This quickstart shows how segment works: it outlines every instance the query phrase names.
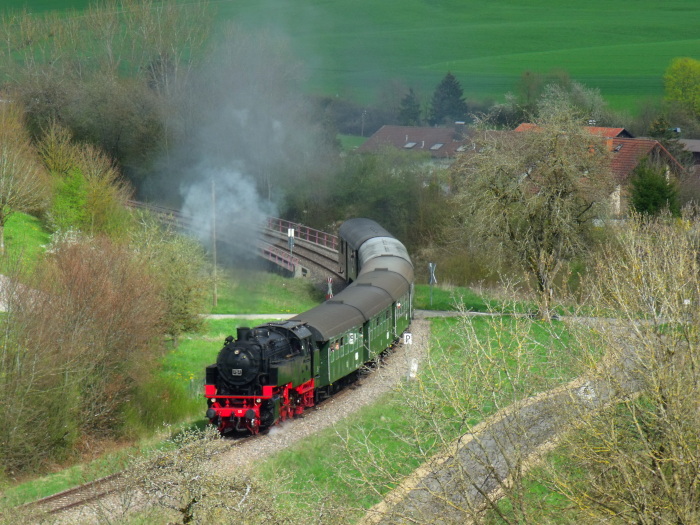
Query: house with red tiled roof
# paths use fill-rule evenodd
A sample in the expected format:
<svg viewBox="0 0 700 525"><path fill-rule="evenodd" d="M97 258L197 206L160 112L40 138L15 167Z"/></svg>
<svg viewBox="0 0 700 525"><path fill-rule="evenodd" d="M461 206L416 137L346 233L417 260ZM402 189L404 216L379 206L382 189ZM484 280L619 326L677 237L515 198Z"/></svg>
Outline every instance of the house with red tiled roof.
<svg viewBox="0 0 700 525"><path fill-rule="evenodd" d="M611 171L616 183L616 189L611 196L612 211L616 215L623 213L627 208L629 180L635 170L643 160L647 160L653 164L664 166L668 178L672 175L677 176L683 171L683 167L667 149L657 140L646 138L635 138L623 128L613 128L588 126L584 128L594 135L605 138L608 149L611 153ZM530 123L524 123L515 128L515 132L537 131L537 126Z"/></svg>
<svg viewBox="0 0 700 525"><path fill-rule="evenodd" d="M355 150L359 153L376 153L387 147L408 152L422 152L434 160L446 164L450 162L458 155L467 153L474 149L473 137L468 133L462 123L456 123L454 127L429 127L385 125L381 128ZM635 138L624 128L585 126L592 135L605 138L608 148L611 153L611 173L618 186L611 198L614 213L621 214L627 206L629 180L633 172L644 158L655 164L665 165L668 175L682 173L683 167L658 140L643 138ZM513 132L537 131L537 125L530 123L522 123ZM507 131L495 131L492 133L512 133Z"/></svg>
<svg viewBox="0 0 700 525"><path fill-rule="evenodd" d="M593 135L599 136L605 138L633 138L633 135L624 128L601 127L595 126L585 126L584 128ZM518 132L536 130L537 126L532 123L522 123L513 131Z"/></svg>

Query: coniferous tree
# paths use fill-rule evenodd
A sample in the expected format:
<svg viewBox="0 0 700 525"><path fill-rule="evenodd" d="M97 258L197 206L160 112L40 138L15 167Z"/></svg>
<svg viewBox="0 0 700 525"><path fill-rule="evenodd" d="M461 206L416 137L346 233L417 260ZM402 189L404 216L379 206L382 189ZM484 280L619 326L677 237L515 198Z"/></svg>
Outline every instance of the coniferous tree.
<svg viewBox="0 0 700 525"><path fill-rule="evenodd" d="M430 125L434 125L463 120L467 117L467 105L463 97L463 90L459 82L449 71L434 91L431 103L429 121Z"/></svg>
<svg viewBox="0 0 700 525"><path fill-rule="evenodd" d="M680 134L675 130L664 116L660 116L650 124L648 134L660 142L669 152L680 163L686 168L691 167L693 162L692 155L679 140Z"/></svg>
<svg viewBox="0 0 700 525"><path fill-rule="evenodd" d="M673 216L680 216L680 208L678 192L672 182L668 180L664 173L643 161L635 171L635 175L631 181L631 204L635 211L647 215L656 215L667 209Z"/></svg>
<svg viewBox="0 0 700 525"><path fill-rule="evenodd" d="M408 93L403 97L400 103L399 113L398 116L400 124L406 126L416 126L420 124L420 104L417 96L412 88L410 88Z"/></svg>

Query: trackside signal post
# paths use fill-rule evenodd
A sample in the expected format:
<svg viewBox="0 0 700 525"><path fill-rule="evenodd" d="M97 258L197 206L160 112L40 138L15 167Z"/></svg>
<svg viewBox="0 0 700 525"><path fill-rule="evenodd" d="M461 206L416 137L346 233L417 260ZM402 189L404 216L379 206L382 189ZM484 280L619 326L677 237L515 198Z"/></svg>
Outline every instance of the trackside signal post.
<svg viewBox="0 0 700 525"><path fill-rule="evenodd" d="M290 253L290 258L293 254L294 240L294 235L295 233L294 228L288 228L288 245Z"/></svg>
<svg viewBox="0 0 700 525"><path fill-rule="evenodd" d="M436 264L437 263L429 263L429 271L430 279L429 277L430 293L430 304L432 308L433 302L433 285L437 284L437 281L435 276Z"/></svg>

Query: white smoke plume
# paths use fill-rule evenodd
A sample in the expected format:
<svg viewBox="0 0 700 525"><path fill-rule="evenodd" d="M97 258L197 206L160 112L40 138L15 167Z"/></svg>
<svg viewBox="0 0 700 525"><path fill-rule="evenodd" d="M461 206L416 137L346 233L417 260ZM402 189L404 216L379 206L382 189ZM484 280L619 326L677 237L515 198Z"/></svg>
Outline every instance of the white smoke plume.
<svg viewBox="0 0 700 525"><path fill-rule="evenodd" d="M309 174L327 171L328 138L300 86L300 65L289 57L283 43L266 35L251 36L238 31L225 37L202 68L192 73L182 89L176 112L166 126L176 132L158 174L146 182L142 189L148 198L180 204L182 213L192 218L198 236L207 246L211 242L212 216L216 215L217 238L252 254L250 247L267 216L276 216L286 191L294 191ZM216 194L212 199L212 183Z"/></svg>
<svg viewBox="0 0 700 525"><path fill-rule="evenodd" d="M209 245L213 237L213 228L215 228L217 239L222 240L234 250L245 250L241 255L249 254L249 246L255 246L259 230L265 223L268 216L277 216L277 209L274 203L260 198L252 180L233 167L212 167L201 165L197 170L199 175L198 179L182 185L181 190L183 198L182 214L192 219L192 228L198 237L205 245Z"/></svg>

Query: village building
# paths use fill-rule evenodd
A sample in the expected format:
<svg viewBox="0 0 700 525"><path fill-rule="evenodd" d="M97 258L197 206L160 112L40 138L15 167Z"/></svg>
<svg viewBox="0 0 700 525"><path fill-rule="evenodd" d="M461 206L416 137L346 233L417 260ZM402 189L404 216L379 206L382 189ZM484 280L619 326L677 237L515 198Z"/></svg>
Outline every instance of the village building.
<svg viewBox="0 0 700 525"><path fill-rule="evenodd" d="M585 128L593 135L604 138L611 155L611 173L616 183L616 188L611 197L611 212L618 216L626 212L629 198L629 181L635 169L645 160L656 166L663 166L668 177L678 177L684 168L658 140L647 138L636 138L624 128L614 127L586 126ZM384 125L355 151L359 153L377 153L388 147L407 152L423 152L434 162L448 167L456 156L473 150L474 144L472 137L464 123L459 122L453 127L429 127ZM516 133L536 131L537 125L530 123L522 123L512 131ZM698 157L700 157L700 141L685 141L696 143ZM509 130L501 133L511 133Z"/></svg>

